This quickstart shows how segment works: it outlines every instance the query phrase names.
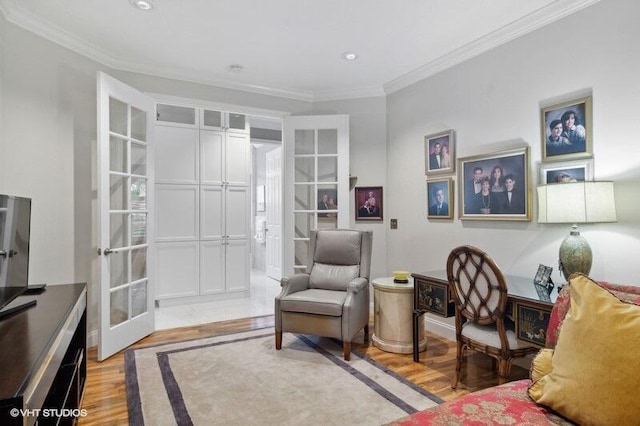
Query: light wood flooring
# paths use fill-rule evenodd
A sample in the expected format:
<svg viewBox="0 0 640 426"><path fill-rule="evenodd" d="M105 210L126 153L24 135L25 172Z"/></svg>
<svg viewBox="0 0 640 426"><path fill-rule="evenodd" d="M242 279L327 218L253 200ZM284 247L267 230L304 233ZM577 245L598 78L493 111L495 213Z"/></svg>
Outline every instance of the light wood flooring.
<svg viewBox="0 0 640 426"><path fill-rule="evenodd" d="M491 360L482 354L470 352L463 373L462 379L455 391L451 389L456 357L455 342L427 332L427 350L420 353L420 363L413 362L412 354L395 354L383 351L372 345L371 341L362 344L362 338L352 344L353 350L362 352L412 382L447 401L477 390L493 386L498 383L497 372L493 370ZM128 425L123 351L102 362L96 362L96 347L88 349L87 378L82 405L87 411L87 416L80 418L79 425ZM223 334L273 326L273 315L260 317L250 318L212 323L196 326L157 331L131 347L142 347L171 342L190 340ZM528 372L514 365L512 372L512 380L528 377ZM373 332L373 322L369 328Z"/></svg>

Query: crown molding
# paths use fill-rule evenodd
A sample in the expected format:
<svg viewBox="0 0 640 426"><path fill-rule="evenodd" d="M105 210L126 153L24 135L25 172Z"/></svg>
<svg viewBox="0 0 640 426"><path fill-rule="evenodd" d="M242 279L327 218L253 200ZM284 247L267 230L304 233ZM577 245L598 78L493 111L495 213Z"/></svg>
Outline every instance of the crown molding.
<svg viewBox="0 0 640 426"><path fill-rule="evenodd" d="M350 99L387 96L382 86L374 86L372 87L360 88L317 91L313 92L313 102L332 101Z"/></svg>
<svg viewBox="0 0 640 426"><path fill-rule="evenodd" d="M596 3L601 0L559 0L535 12L428 63L379 87L373 87L317 91L270 87L265 85L241 83L220 78L213 78L205 73L177 68L159 68L150 64L134 63L117 59L97 46L77 38L64 30L38 18L17 7L15 0L0 0L0 10L8 21L55 43L113 69L214 86L229 89L308 102L318 102L384 96L404 88L472 58Z"/></svg>
<svg viewBox="0 0 640 426"><path fill-rule="evenodd" d="M596 3L601 0L558 0L533 13L519 19L459 48L383 85L386 95L402 89L454 66L509 42L528 33L536 30Z"/></svg>
<svg viewBox="0 0 640 426"><path fill-rule="evenodd" d="M124 71L140 73L153 76L209 85L230 89L309 102L313 101L313 91L277 88L253 84L240 83L219 78L211 78L202 73L176 68L159 68L153 65L123 61L108 54L97 46L73 36L63 29L40 19L31 14L24 11L15 4L15 0L0 0L0 10L8 21L31 32L113 69Z"/></svg>

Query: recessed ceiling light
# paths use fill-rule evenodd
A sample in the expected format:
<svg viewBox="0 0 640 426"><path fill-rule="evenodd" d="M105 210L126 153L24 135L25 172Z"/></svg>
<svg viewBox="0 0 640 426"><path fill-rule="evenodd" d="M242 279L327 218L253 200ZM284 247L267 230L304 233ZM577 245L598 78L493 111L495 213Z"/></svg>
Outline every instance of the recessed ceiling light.
<svg viewBox="0 0 640 426"><path fill-rule="evenodd" d="M344 59L350 61L352 61L358 58L358 55L354 52L345 52L340 56Z"/></svg>
<svg viewBox="0 0 640 426"><path fill-rule="evenodd" d="M154 6L151 0L131 0L131 4L138 9L144 11L151 11L154 7Z"/></svg>

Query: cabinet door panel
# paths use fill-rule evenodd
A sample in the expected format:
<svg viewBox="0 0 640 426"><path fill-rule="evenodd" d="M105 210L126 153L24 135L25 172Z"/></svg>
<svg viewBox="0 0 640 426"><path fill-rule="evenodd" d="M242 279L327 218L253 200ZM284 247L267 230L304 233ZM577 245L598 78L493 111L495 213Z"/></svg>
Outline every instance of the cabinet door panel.
<svg viewBox="0 0 640 426"><path fill-rule="evenodd" d="M243 239L241 240L228 240L226 247L226 288L227 292L245 291L249 289L249 283L250 279L249 272L249 239Z"/></svg>
<svg viewBox="0 0 640 426"><path fill-rule="evenodd" d="M156 244L156 254L157 258L156 267L156 299L165 299L175 297L194 296L199 294L199 282L198 241L192 242L178 242L160 243Z"/></svg>
<svg viewBox="0 0 640 426"><path fill-rule="evenodd" d="M229 187L226 189L225 212L226 236L233 238L247 238L249 230L249 187Z"/></svg>
<svg viewBox="0 0 640 426"><path fill-rule="evenodd" d="M201 229L200 237L202 240L209 239L218 239L224 237L224 218L223 214L224 208L224 201L223 197L224 191L223 187L219 186L201 186L201 206L200 217Z"/></svg>
<svg viewBox="0 0 640 426"><path fill-rule="evenodd" d="M200 263L201 267L200 282L200 288L201 294L217 294L225 292L225 265L224 246L222 240L202 242L200 247Z"/></svg>
<svg viewBox="0 0 640 426"><path fill-rule="evenodd" d="M174 185L160 184L156 186L156 241L198 240L198 187L195 185Z"/></svg>
<svg viewBox="0 0 640 426"><path fill-rule="evenodd" d="M199 134L198 130L193 129L163 126L156 126L155 141L156 139L155 156L155 164L156 182L161 183L173 183L198 184L198 148Z"/></svg>
<svg viewBox="0 0 640 426"><path fill-rule="evenodd" d="M250 162L249 135L245 134L226 133L225 156L225 180L230 185L249 186L249 168Z"/></svg>
<svg viewBox="0 0 640 426"><path fill-rule="evenodd" d="M223 178L223 149L224 133L219 131L200 130L200 146L201 184L222 184Z"/></svg>

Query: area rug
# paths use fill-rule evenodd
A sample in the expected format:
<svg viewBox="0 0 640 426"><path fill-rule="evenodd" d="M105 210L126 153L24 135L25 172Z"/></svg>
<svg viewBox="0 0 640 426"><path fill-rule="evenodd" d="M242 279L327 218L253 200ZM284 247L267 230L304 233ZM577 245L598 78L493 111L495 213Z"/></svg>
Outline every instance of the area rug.
<svg viewBox="0 0 640 426"><path fill-rule="evenodd" d="M442 403L438 397L411 383L367 357L352 352L351 361L343 361L341 343L332 339L284 333L282 350L275 350L273 328L269 328L179 343L129 350L125 354L125 370L130 425L307 425L311 424L334 425L378 425Z"/></svg>

